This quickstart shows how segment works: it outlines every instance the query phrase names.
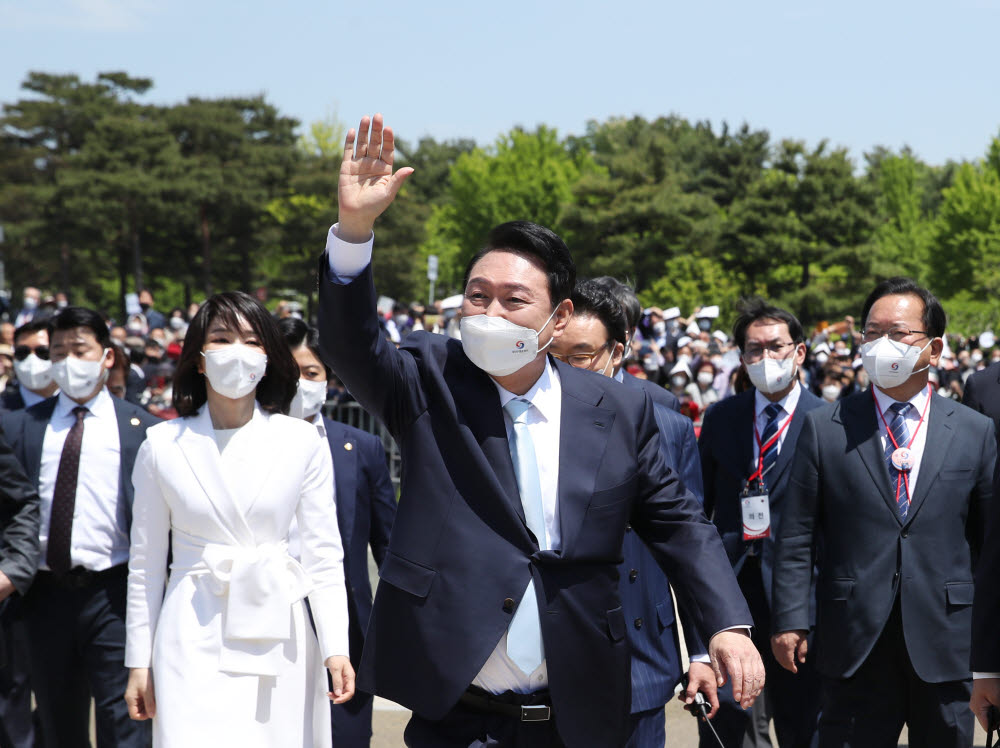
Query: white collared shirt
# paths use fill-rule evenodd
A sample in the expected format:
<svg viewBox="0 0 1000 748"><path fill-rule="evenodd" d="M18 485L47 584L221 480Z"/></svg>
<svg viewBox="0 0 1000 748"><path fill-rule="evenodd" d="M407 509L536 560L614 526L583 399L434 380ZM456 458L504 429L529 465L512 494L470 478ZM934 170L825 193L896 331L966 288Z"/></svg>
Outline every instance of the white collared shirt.
<svg viewBox="0 0 1000 748"><path fill-rule="evenodd" d="M25 404L25 408L28 408L46 399L46 397L39 395L25 387L23 384L18 384L20 393ZM58 389L55 394L58 394Z"/></svg>
<svg viewBox="0 0 1000 748"><path fill-rule="evenodd" d="M778 417L777 427L779 431L778 443L777 443L779 454L787 433L787 428L783 428L796 409L800 398L802 385L798 383L786 396L777 402L782 406L782 410ZM771 403L760 390L755 390L755 423L758 436L763 437L768 421L765 410ZM753 455L755 470L759 460L759 447L756 436L753 441Z"/></svg>
<svg viewBox="0 0 1000 748"><path fill-rule="evenodd" d="M924 387L909 400L911 407L905 419L912 443L908 447L914 460L914 465L908 477L909 496L912 500L914 494L925 445L930 415L929 399L930 393L928 388ZM883 453L889 440L886 424L891 424L894 415L889 408L896 402L876 386L872 387L878 406L875 410L881 409L884 419L876 413ZM922 415L924 422L920 426ZM900 444L900 448L908 445Z"/></svg>
<svg viewBox="0 0 1000 748"><path fill-rule="evenodd" d="M93 571L104 570L129 561L128 507L121 493L121 448L117 416L111 394L103 386L96 396L83 405L90 411L85 415L71 538L70 555L72 567L80 566ZM62 450L67 436L76 419L72 411L78 404L60 392L54 411L45 431L38 485L41 512L40 535L41 546L40 567L47 570L46 557L53 496Z"/></svg>

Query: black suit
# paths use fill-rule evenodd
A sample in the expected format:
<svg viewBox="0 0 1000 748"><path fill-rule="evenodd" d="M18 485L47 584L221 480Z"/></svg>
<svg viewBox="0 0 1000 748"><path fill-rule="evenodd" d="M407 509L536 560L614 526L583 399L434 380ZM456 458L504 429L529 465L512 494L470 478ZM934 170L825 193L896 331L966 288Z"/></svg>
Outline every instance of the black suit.
<svg viewBox="0 0 1000 748"><path fill-rule="evenodd" d="M730 562L754 616L754 640L764 659L767 674L766 703L774 719L775 731L781 746L809 746L815 731L819 708L819 681L811 660L795 675L783 669L774 659L770 649L773 566L776 534L781 523L791 465L803 424L808 414L824 405L823 401L800 386L798 402L787 428L774 466L765 477L768 493L772 535L762 540L744 542L740 495L746 481L757 469L754 461L756 402L756 390L752 389L714 404L706 412L699 441L699 448L704 479L706 511L718 528ZM731 687L727 686L720 693L720 710L713 723L727 746L739 744L750 720L750 714L733 701ZM712 746L715 739L701 723L701 746Z"/></svg>
<svg viewBox="0 0 1000 748"><path fill-rule="evenodd" d="M127 563L99 572L72 572L64 576L41 571L24 602L28 630L32 680L47 746L88 745L90 698L95 698L98 734L102 741L111 740L114 745L136 748L150 745L150 724L129 721L123 698L128 673L124 666L124 617ZM14 453L34 486L38 486L45 434L59 398L50 398L29 408L2 416ZM136 455L147 428L160 420L139 407L110 396L114 407L120 440L119 505L123 505L130 524L133 495L131 475Z"/></svg>
<svg viewBox="0 0 1000 748"><path fill-rule="evenodd" d="M649 395L653 402L663 406L673 411L680 412L680 403L677 397L673 393L661 386L651 381L633 376L623 369L621 373L623 374L622 383L633 389L644 391Z"/></svg>
<svg viewBox="0 0 1000 748"><path fill-rule="evenodd" d="M15 383L6 387L0 395L0 413L9 412L24 409L26 404L20 391L20 387Z"/></svg>
<svg viewBox="0 0 1000 748"><path fill-rule="evenodd" d="M886 465L873 395L867 391L813 412L806 418L793 466L779 535L774 580L774 628L778 632L809 628L808 593L817 546L821 549L817 587L817 667L826 680L819 745L894 745L904 720L910 725L911 746L971 745L972 715L966 710L970 686L969 661L974 562L982 546L984 521L991 499L996 447L992 422L947 398L931 395L925 445L906 520L900 518Z"/></svg>
<svg viewBox="0 0 1000 748"><path fill-rule="evenodd" d="M964 384L963 404L991 418L1000 434L1000 361L970 375Z"/></svg>
<svg viewBox="0 0 1000 748"><path fill-rule="evenodd" d="M372 609L372 593L368 571L368 548L370 544L376 565L381 566L385 558L396 508L395 494L381 441L376 435L324 418L324 424L333 459L338 523L344 551L344 567L349 617L350 658L355 669L359 668L366 630ZM372 695L359 691L351 701L343 705L332 705L333 743L341 748L354 748L368 745L371 735Z"/></svg>
<svg viewBox="0 0 1000 748"><path fill-rule="evenodd" d="M558 503L562 541L560 550L541 550L524 521L498 390L489 376L469 362L459 341L421 332L411 333L398 351L379 332L370 266L346 286L329 281L324 255L320 288L320 335L325 358L358 401L385 423L400 445L404 467L401 499L375 602L359 673L359 686L413 709L416 724L438 721L455 712L458 701L498 645L531 578L537 592L555 727L566 746L615 746L624 743L630 704L629 657L617 572L626 525L629 520L680 589L697 602L698 625L705 636L749 622L749 614L723 553L717 532L662 460L651 400L614 381L555 362L562 391Z"/></svg>
<svg viewBox="0 0 1000 748"><path fill-rule="evenodd" d="M26 593L37 569L39 548L39 498L34 485L28 478L14 455L2 428L0 428L0 571L7 576L20 596Z"/></svg>

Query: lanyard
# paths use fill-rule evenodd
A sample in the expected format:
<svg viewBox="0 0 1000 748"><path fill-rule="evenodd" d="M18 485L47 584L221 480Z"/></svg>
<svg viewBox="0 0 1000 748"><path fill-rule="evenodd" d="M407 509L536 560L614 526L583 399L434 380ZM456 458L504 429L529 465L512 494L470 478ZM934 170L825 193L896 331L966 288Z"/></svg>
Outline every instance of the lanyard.
<svg viewBox="0 0 1000 748"><path fill-rule="evenodd" d="M746 480L748 485L757 480L763 481L764 474L763 465L763 456L766 451L777 442L790 423L794 414L794 409L788 416L784 423L770 439L766 443L762 444L760 435L757 426L757 416L754 417L754 434L758 449L758 470Z"/></svg>
<svg viewBox="0 0 1000 748"><path fill-rule="evenodd" d="M886 421L884 415L874 391L874 386L871 389L875 404L889 439L896 450L901 449ZM930 391L918 424L914 432L906 446L907 451L912 446L921 427L925 419L931 398L933 395L933 390L929 384L928 388ZM909 470L904 470L897 468L893 463L893 468L902 475L903 481L897 481L896 494L896 502L898 504L901 491L900 486L905 484L906 492L906 496L911 496L908 478Z"/></svg>

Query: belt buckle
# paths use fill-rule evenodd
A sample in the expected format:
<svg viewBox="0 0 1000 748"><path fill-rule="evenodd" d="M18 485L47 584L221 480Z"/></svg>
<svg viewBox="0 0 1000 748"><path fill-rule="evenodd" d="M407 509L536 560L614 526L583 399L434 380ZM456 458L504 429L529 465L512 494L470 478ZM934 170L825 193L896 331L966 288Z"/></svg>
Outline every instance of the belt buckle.
<svg viewBox="0 0 1000 748"><path fill-rule="evenodd" d="M546 705L521 705L521 722L532 722L549 721L551 716L551 708Z"/></svg>

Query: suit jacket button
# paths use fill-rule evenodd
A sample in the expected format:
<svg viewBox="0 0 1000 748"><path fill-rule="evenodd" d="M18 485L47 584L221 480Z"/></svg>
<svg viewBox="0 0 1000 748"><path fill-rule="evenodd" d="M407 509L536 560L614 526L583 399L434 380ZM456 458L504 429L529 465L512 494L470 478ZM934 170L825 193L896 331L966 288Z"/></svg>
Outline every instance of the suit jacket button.
<svg viewBox="0 0 1000 748"><path fill-rule="evenodd" d="M626 532L631 532L632 530L632 526L629 524L627 524L625 530L626 528Z"/></svg>
<svg viewBox="0 0 1000 748"><path fill-rule="evenodd" d="M628 577L630 582L634 582L637 579L638 575L638 571L635 569L631 569Z"/></svg>
<svg viewBox="0 0 1000 748"><path fill-rule="evenodd" d="M908 537L908 530L904 530L902 533L902 536L904 539Z"/></svg>
<svg viewBox="0 0 1000 748"><path fill-rule="evenodd" d="M515 605L515 601L511 598L506 598L503 603L503 608L504 612L509 613L513 612Z"/></svg>
<svg viewBox="0 0 1000 748"><path fill-rule="evenodd" d="M634 622L634 627L638 630L642 628L643 623L643 619L640 617L641 618L636 618Z"/></svg>

